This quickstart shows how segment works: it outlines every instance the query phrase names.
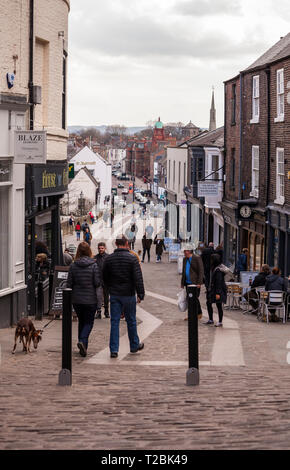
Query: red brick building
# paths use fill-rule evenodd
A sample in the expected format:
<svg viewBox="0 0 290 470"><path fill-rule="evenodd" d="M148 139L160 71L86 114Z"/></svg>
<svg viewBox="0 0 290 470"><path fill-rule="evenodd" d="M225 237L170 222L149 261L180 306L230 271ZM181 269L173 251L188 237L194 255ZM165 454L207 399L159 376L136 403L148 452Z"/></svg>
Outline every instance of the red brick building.
<svg viewBox="0 0 290 470"><path fill-rule="evenodd" d="M290 91L290 34L288 34L239 75L225 82L225 171L226 177L223 202L221 203L225 224L225 258L228 263L234 263L241 249L247 247L249 251L248 268L257 271L265 261L272 266L279 266L284 275L290 275L290 161L288 156L290 151L290 97L288 90Z"/></svg>

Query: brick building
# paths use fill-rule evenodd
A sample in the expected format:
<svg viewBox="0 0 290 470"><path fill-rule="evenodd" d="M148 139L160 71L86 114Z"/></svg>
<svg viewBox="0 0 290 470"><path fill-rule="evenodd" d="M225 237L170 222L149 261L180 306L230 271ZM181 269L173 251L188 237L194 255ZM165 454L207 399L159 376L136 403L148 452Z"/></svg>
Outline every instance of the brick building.
<svg viewBox="0 0 290 470"><path fill-rule="evenodd" d="M286 157L290 150L290 140L289 136L290 116L289 108L290 100L286 93L290 83L290 34L288 34L239 75L225 82L225 169L226 177L223 200L221 204L225 223L225 257L227 262L234 264L241 249L247 247L249 251L248 268L255 271L260 269L261 264L267 262L272 266L277 264L285 275L290 274L290 212L290 186L288 173L290 169L290 160Z"/></svg>

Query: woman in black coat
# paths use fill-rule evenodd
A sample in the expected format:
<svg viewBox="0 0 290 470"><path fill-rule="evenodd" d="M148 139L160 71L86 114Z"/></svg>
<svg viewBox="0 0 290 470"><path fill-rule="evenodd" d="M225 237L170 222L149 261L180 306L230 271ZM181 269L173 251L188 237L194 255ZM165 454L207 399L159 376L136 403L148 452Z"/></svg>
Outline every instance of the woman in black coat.
<svg viewBox="0 0 290 470"><path fill-rule="evenodd" d="M207 304L209 316L209 320L206 324L213 324L213 311L212 304L216 304L218 311L219 318L219 322L214 326L218 327L222 327L223 313L223 308L222 304L227 302L227 288L225 282L225 275L229 269L221 263L219 255L213 254L211 257L211 270L210 283L209 288L207 292Z"/></svg>
<svg viewBox="0 0 290 470"><path fill-rule="evenodd" d="M156 244L156 252L157 258L156 262L161 262L161 258L163 253L163 250L166 251L166 248L163 239L159 238L156 234L154 241L155 246Z"/></svg>
<svg viewBox="0 0 290 470"><path fill-rule="evenodd" d="M81 242L78 247L74 263L70 266L67 283L67 287L72 289L72 302L79 321L78 328L78 341L77 345L81 356L85 357L87 355L88 339L94 323L95 314L97 307L97 294L96 290L101 284L101 274L95 259L93 259L90 246L85 242Z"/></svg>

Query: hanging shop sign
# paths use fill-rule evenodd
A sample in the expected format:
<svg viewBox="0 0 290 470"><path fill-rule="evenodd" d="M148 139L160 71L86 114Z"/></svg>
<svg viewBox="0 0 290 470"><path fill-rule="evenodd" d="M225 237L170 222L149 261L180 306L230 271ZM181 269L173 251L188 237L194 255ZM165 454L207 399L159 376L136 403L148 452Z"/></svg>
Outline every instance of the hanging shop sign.
<svg viewBox="0 0 290 470"><path fill-rule="evenodd" d="M198 184L198 197L217 196L218 196L218 182L211 181L199 181Z"/></svg>
<svg viewBox="0 0 290 470"><path fill-rule="evenodd" d="M67 162L47 164L45 167L36 165L34 168L35 184L35 196L54 195L58 195L62 194L66 192L68 188L69 176L69 171L68 167Z"/></svg>
<svg viewBox="0 0 290 470"><path fill-rule="evenodd" d="M14 163L19 164L45 164L47 157L47 140L46 131L15 131L14 136Z"/></svg>

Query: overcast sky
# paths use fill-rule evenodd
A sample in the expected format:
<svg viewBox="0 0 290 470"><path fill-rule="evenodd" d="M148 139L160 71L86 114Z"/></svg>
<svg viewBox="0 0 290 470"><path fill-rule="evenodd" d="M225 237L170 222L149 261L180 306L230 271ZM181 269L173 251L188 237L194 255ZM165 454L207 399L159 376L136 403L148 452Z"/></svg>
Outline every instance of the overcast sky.
<svg viewBox="0 0 290 470"><path fill-rule="evenodd" d="M147 121L161 117L162 122L192 122L201 127L208 127L212 85L215 89L218 127L223 125L223 81L232 77L248 66L289 31L290 9L289 0L202 0L72 0L69 21L69 65L68 86L69 92L68 125L81 125L122 124L128 126L145 125Z"/></svg>

